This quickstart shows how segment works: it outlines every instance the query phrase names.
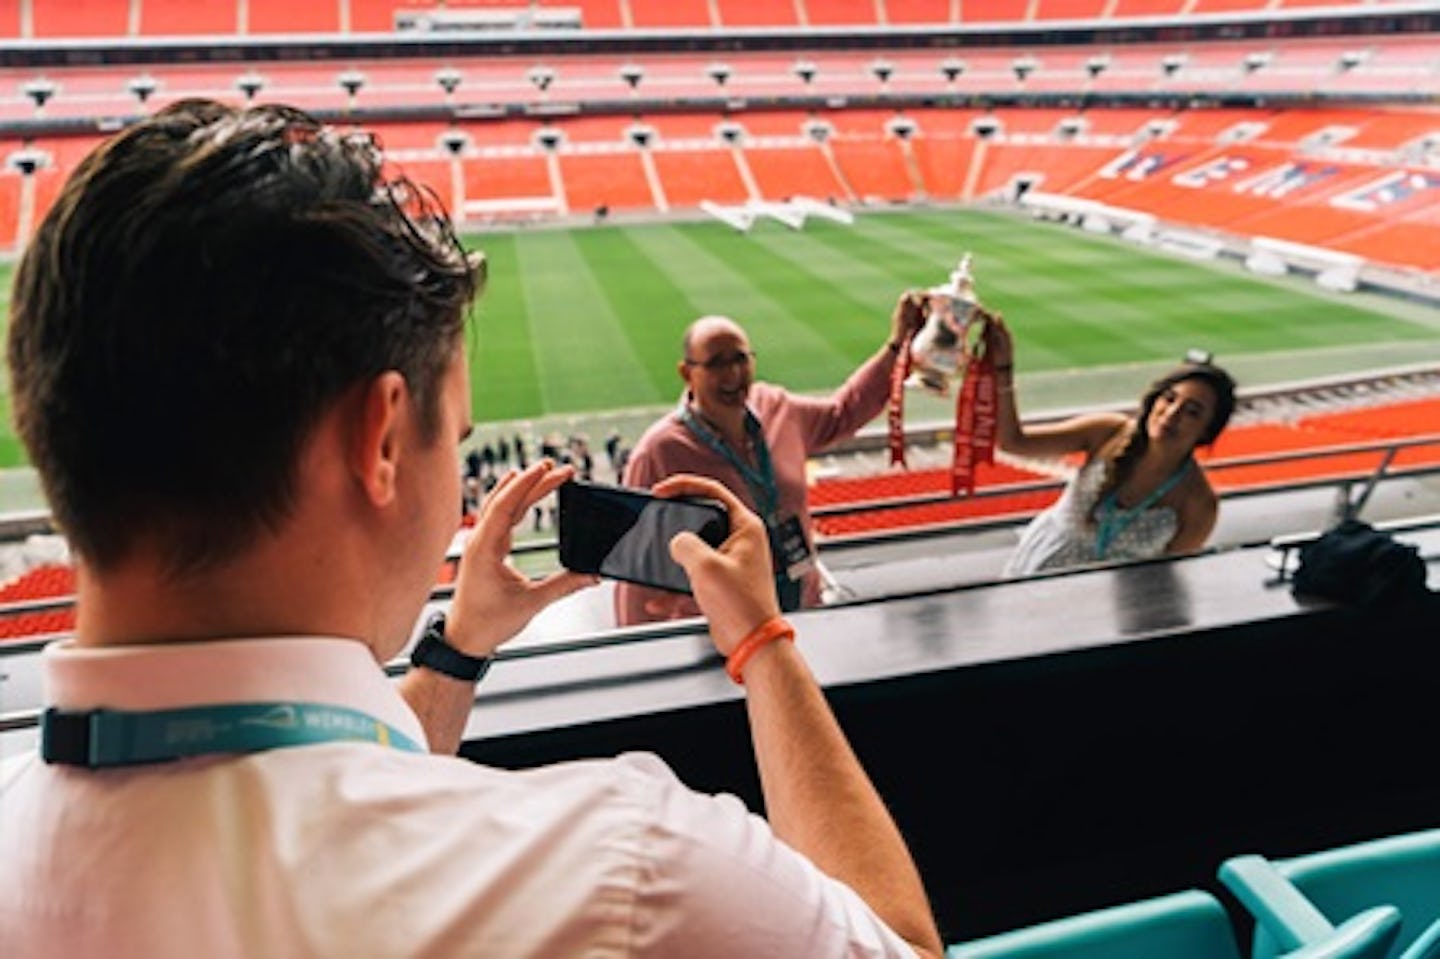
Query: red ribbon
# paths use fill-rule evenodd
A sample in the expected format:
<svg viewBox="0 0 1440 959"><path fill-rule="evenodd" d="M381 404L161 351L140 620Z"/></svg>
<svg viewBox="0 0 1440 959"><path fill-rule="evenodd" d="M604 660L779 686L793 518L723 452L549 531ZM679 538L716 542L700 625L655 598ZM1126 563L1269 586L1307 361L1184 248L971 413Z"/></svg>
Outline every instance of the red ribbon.
<svg viewBox="0 0 1440 959"><path fill-rule="evenodd" d="M975 489L975 468L980 462L993 463L996 427L997 390L993 362L987 354L976 355L967 351L963 372L963 384L957 392L956 419L951 475L951 496L972 495Z"/></svg>
<svg viewBox="0 0 1440 959"><path fill-rule="evenodd" d="M906 469L903 414L904 402L904 383L909 374L911 366L911 346L916 332L912 330L903 337L899 355L892 366L889 399L887 411L889 459L890 466L899 466Z"/></svg>

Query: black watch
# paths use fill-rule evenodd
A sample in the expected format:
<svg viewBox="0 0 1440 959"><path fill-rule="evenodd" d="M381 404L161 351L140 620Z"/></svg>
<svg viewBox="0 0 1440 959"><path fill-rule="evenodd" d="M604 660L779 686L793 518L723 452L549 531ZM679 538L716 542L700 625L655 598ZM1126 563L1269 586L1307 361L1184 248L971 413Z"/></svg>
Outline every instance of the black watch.
<svg viewBox="0 0 1440 959"><path fill-rule="evenodd" d="M420 638L411 652L410 661L413 667L423 667L459 680L476 682L484 676L493 662L493 656L476 657L463 653L448 642L445 637L445 615L437 612L428 622Z"/></svg>

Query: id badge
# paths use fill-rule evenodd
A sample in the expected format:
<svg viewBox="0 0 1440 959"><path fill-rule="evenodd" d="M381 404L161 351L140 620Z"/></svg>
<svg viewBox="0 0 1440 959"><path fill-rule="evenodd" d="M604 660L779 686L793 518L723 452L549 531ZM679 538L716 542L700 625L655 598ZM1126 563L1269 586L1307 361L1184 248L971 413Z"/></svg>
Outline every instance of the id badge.
<svg viewBox="0 0 1440 959"><path fill-rule="evenodd" d="M784 572L791 580L799 581L815 567L815 556L807 541L798 516L793 516L768 528L775 570Z"/></svg>

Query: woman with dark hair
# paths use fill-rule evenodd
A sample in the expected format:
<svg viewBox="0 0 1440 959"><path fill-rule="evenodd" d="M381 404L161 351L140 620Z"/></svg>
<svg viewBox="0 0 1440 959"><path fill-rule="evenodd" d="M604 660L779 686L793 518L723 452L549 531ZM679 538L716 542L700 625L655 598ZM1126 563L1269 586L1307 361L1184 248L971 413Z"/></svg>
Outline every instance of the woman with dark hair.
<svg viewBox="0 0 1440 959"><path fill-rule="evenodd" d="M1213 443L1227 425L1235 404L1235 383L1226 371L1208 363L1185 363L1158 379L1144 395L1134 417L1115 412L1085 414L1058 423L1026 426L1019 420L1013 382L1013 340L1001 317L990 314L985 343L997 371L997 445L1004 451L1023 457L1044 458L1082 452L1087 459L1070 479L1060 499L1030 522L1004 572L1007 577L1087 563L1144 559L1199 550L1215 526L1219 500L1192 455L1196 447Z"/></svg>

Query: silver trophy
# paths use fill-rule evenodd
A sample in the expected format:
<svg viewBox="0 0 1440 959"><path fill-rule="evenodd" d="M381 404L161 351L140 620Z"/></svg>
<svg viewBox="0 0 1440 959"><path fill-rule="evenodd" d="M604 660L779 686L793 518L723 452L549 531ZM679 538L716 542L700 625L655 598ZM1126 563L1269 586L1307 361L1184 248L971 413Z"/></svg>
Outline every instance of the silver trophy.
<svg viewBox="0 0 1440 959"><path fill-rule="evenodd" d="M949 395L950 381L959 373L964 361L967 328L978 305L971 268L973 254L966 252L947 282L927 290L927 321L912 341L911 352L912 370L905 382L906 387L923 389L941 396Z"/></svg>

